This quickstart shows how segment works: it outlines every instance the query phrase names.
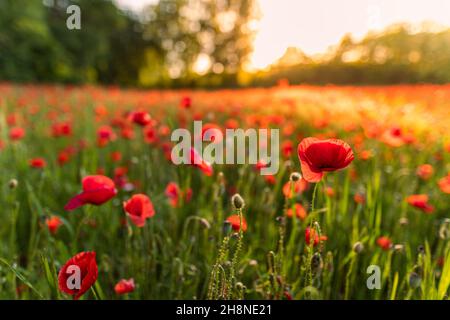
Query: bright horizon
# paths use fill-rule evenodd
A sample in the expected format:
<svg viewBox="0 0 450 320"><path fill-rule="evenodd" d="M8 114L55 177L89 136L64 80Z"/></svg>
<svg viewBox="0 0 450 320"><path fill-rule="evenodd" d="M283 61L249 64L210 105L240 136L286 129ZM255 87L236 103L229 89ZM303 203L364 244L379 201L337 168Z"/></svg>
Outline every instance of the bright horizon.
<svg viewBox="0 0 450 320"><path fill-rule="evenodd" d="M322 0L309 1L297 0L258 0L261 14L261 18L257 23L257 33L255 37L254 50L250 58L249 69L261 69L268 66L282 56L288 47L297 47L309 55L324 53L330 46L338 44L341 38L348 33L352 34L355 38L359 38L371 31L381 30L392 24L403 22L417 24L425 21L429 21L446 26L450 26L450 1L444 0L411 1L407 0L344 0L340 1ZM158 0L116 0L121 6L136 10L142 9L146 4L154 3Z"/></svg>

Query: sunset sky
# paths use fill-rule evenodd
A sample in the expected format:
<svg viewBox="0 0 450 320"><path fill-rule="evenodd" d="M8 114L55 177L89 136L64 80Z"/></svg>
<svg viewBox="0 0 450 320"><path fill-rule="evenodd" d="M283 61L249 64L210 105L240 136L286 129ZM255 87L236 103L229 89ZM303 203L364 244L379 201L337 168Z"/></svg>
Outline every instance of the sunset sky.
<svg viewBox="0 0 450 320"><path fill-rule="evenodd" d="M391 24L398 22L404 22L419 23L425 21L431 21L450 27L450 0L421 0L417 1L405 0L343 0L339 1L329 0L258 0L262 16L258 24L258 31L254 45L254 50L251 60L251 68L264 68L282 55L288 47L293 46L298 47L308 54L324 53L329 46L337 44L344 34L350 33L358 37L365 35L370 30L379 30ZM121 5L132 9L138 10L148 3L153 3L158 0L115 0Z"/></svg>

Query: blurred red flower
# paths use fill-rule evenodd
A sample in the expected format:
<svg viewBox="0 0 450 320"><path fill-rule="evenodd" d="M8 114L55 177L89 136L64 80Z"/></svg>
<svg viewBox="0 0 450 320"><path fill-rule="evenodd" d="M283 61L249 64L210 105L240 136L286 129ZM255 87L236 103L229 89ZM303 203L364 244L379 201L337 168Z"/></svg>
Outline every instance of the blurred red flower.
<svg viewBox="0 0 450 320"><path fill-rule="evenodd" d="M415 207L421 210L426 213L431 213L434 211L434 207L428 203L429 198L428 195L424 194L414 194L416 195L411 195L407 197L407 201L410 205Z"/></svg>
<svg viewBox="0 0 450 320"><path fill-rule="evenodd" d="M135 286L134 279L132 278L128 280L124 279L122 279L115 285L114 290L116 294L120 295L133 292L135 290Z"/></svg>
<svg viewBox="0 0 450 320"><path fill-rule="evenodd" d="M450 172L448 175L440 179L439 178L438 185L442 192L447 193L445 194L450 194Z"/></svg>
<svg viewBox="0 0 450 320"><path fill-rule="evenodd" d="M433 166L429 164L423 164L419 166L416 171L417 176L424 180L430 179L434 172Z"/></svg>
<svg viewBox="0 0 450 320"><path fill-rule="evenodd" d="M70 159L70 153L66 151L62 150L64 151L59 152L57 162L58 160L58 164L61 166L68 162Z"/></svg>
<svg viewBox="0 0 450 320"><path fill-rule="evenodd" d="M383 236L380 237L376 240L378 246L384 250L389 250L391 248L392 244L392 243L389 237Z"/></svg>
<svg viewBox="0 0 450 320"><path fill-rule="evenodd" d="M346 167L353 161L354 157L353 151L348 144L341 140L336 139L318 140L320 139L310 137L302 140L302 141L298 146L298 154L301 164L303 176L308 182L317 182L321 180L325 171L335 171Z"/></svg>
<svg viewBox="0 0 450 320"><path fill-rule="evenodd" d="M141 126L145 126L149 124L151 121L152 120L150 114L144 111L135 111L130 114L130 118L132 122L137 124Z"/></svg>
<svg viewBox="0 0 450 320"><path fill-rule="evenodd" d="M104 125L105 126L101 126L97 131L97 142L98 146L102 147L104 146L110 142L115 140L116 139L116 135L113 130L110 126Z"/></svg>
<svg viewBox="0 0 450 320"><path fill-rule="evenodd" d="M30 167L35 168L41 169L42 168L46 167L47 163L46 163L45 159L41 158L34 158L30 160L29 159L29 163Z"/></svg>
<svg viewBox="0 0 450 320"><path fill-rule="evenodd" d="M190 164L194 166L199 168L206 176L211 176L213 173L213 169L210 163L209 163L202 158L195 148L191 148L190 151Z"/></svg>
<svg viewBox="0 0 450 320"><path fill-rule="evenodd" d="M130 218L133 223L138 227L144 227L146 219L153 217L155 213L152 202L149 197L143 194L137 194L132 196L129 200L123 203L124 210Z"/></svg>
<svg viewBox="0 0 450 320"><path fill-rule="evenodd" d="M25 135L25 129L24 129L20 127L14 127L9 130L9 136L11 140L16 141L21 140Z"/></svg>
<svg viewBox="0 0 450 320"><path fill-rule="evenodd" d="M230 223L233 230L237 232L240 230L241 220L239 216L239 215L235 214L237 215L232 215L227 218L226 221ZM247 223L244 217L242 215L242 230L244 233L247 229Z"/></svg>
<svg viewBox="0 0 450 320"><path fill-rule="evenodd" d="M286 198L291 198L296 195L299 194L303 193L308 187L308 183L305 179L301 178L301 179L295 182L289 181L284 185L282 189L283 193Z"/></svg>
<svg viewBox="0 0 450 320"><path fill-rule="evenodd" d="M307 227L305 230L305 241L307 245L310 245L311 243L311 239L313 239L313 246L317 246L318 245L320 241L324 241L328 240L328 237L324 235L319 236L315 229L313 228Z"/></svg>
<svg viewBox="0 0 450 320"><path fill-rule="evenodd" d="M184 198L184 202L189 202L192 196L192 189L187 189L184 193L175 182L170 182L166 187L165 191L165 195L169 198L169 202L172 207L176 207L180 204L180 200Z"/></svg>
<svg viewBox="0 0 450 320"><path fill-rule="evenodd" d="M186 96L182 98L180 102L180 107L185 109L189 109L191 107L192 103L191 98L187 96Z"/></svg>
<svg viewBox="0 0 450 320"><path fill-rule="evenodd" d="M93 252L82 252L69 259L59 272L58 279L58 284L61 291L73 296L77 300L94 284L98 276L98 267L95 258L97 253Z"/></svg>
<svg viewBox="0 0 450 320"><path fill-rule="evenodd" d="M55 233L56 235L57 231L62 224L63 224L62 220L57 216L52 216L48 218L45 221L46 224L50 233L54 235Z"/></svg>
<svg viewBox="0 0 450 320"><path fill-rule="evenodd" d="M82 183L82 187L83 191L79 194L74 197L68 202L64 208L67 212L75 209L83 205L87 204L100 205L106 202L115 196L117 193L114 182L109 178L105 176L101 175L94 175L83 178Z"/></svg>
<svg viewBox="0 0 450 320"><path fill-rule="evenodd" d="M295 216L301 220L303 220L306 218L307 214L306 210L301 204L297 203L295 205L294 203L294 208L288 208L286 212L286 215L290 218L292 218L294 216L294 212L295 212Z"/></svg>

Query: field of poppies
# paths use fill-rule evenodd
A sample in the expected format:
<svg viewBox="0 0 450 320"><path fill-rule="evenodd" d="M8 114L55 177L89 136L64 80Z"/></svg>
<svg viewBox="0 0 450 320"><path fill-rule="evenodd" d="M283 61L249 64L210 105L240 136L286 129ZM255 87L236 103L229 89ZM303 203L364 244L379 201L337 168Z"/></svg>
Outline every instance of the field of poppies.
<svg viewBox="0 0 450 320"><path fill-rule="evenodd" d="M127 90L111 87L31 86L2 83L0 87L0 218L0 299L387 299L448 299L450 280L450 86L335 87L283 86L272 88L211 91L149 91ZM192 128L193 120L202 120L204 127L222 132L227 128L280 129L280 169L275 175L261 175L260 170L268 163L233 165L208 163L193 151L190 157L200 157L200 163L192 165L175 165L171 160L171 133L178 128Z"/></svg>

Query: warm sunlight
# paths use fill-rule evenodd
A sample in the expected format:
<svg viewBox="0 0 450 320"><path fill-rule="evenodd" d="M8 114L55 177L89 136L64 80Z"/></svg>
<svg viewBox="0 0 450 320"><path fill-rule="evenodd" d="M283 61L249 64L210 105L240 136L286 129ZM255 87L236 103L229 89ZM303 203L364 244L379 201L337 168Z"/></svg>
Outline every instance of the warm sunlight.
<svg viewBox="0 0 450 320"><path fill-rule="evenodd" d="M344 34L350 33L358 37L364 36L370 30L380 30L393 23L404 22L419 23L425 21L430 21L448 26L450 25L450 1L440 0L417 1L401 0L347 0L341 1L319 0L312 1L296 0L259 0L260 8L262 17L258 24L258 32L256 36L251 63L251 68L263 68L269 65L282 56L286 49L291 46L300 48L307 54L324 53L329 46L337 44Z"/></svg>

